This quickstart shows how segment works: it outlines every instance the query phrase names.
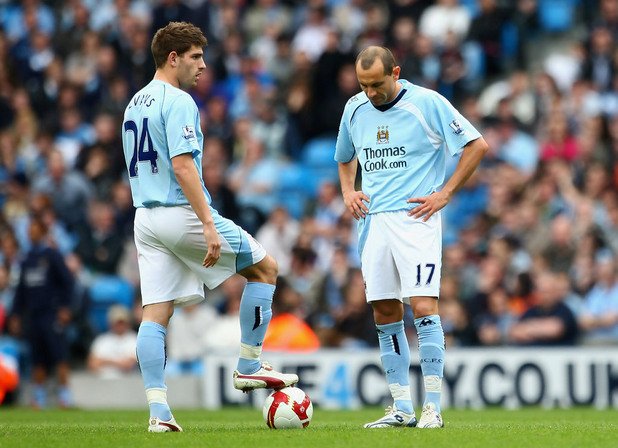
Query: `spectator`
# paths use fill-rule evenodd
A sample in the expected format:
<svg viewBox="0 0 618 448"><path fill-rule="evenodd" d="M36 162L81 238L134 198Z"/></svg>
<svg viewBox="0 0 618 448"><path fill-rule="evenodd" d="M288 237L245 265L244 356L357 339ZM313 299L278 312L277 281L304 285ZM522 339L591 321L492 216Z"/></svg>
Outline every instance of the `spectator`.
<svg viewBox="0 0 618 448"><path fill-rule="evenodd" d="M202 173L205 185L211 196L212 200L211 205L218 210L221 215L229 219L234 220L238 219L239 213L238 201L234 192L225 182L225 166L224 161L212 161L204 159L202 166Z"/></svg>
<svg viewBox="0 0 618 448"><path fill-rule="evenodd" d="M73 405L68 384L70 372L66 329L71 320L70 301L73 284L73 279L60 253L56 250L45 245L48 227L41 220L33 219L28 230L32 246L26 255L21 267L21 275L16 291L12 310L11 329L14 334L23 334L30 345L33 367L33 378L34 384L32 405L37 408L47 407L47 394L46 383L49 373L55 369L58 377L58 402L61 407L68 407Z"/></svg>
<svg viewBox="0 0 618 448"><path fill-rule="evenodd" d="M167 343L168 362L167 369L168 374L203 374L204 368L202 359L206 352L206 343L204 329L209 329L216 324L218 317L216 311L211 304L192 304L184 307L175 312L170 322ZM218 335L221 333L212 333Z"/></svg>
<svg viewBox="0 0 618 448"><path fill-rule="evenodd" d="M72 168L75 166L78 155L82 148L95 143L95 134L93 126L86 122L78 108L74 107L65 109L60 112L60 129L54 142L57 149L61 152L68 167Z"/></svg>
<svg viewBox="0 0 618 448"><path fill-rule="evenodd" d="M114 379L119 378L128 373L137 370L136 349L137 333L133 331L130 310L122 305L114 305L108 309L107 318L110 329L106 332L98 335L93 341L88 358L88 369L103 379Z"/></svg>
<svg viewBox="0 0 618 448"><path fill-rule="evenodd" d="M273 315L266 334L264 342L264 350L269 351L308 352L316 350L321 346L318 337L303 319L304 310L302 295L292 288L284 278L280 277L277 283L276 296L273 300Z"/></svg>
<svg viewBox="0 0 618 448"><path fill-rule="evenodd" d="M8 229L0 231L0 260L7 269L8 273L10 297L12 299L8 307L7 305L7 310L11 309L14 289L15 289L18 283L20 275L23 252L16 237L12 231Z"/></svg>
<svg viewBox="0 0 618 448"><path fill-rule="evenodd" d="M47 195L39 193L35 193L30 195L28 206L28 214L22 216L13 222L13 227L21 248L25 251L30 250L29 230L29 225L33 217L37 219L43 220L49 230L48 234L47 243L57 249L65 255L72 251L76 243L75 239L68 231L65 225L57 219L56 214L53 209L50 197Z"/></svg>
<svg viewBox="0 0 618 448"><path fill-rule="evenodd" d="M103 149L106 153L106 164L105 176L115 178L126 173L126 167L122 151L117 151L121 143L119 136L118 129L119 125L117 117L109 113L102 112L93 116L94 143L92 145L83 147L78 156L76 163L76 168L80 169L82 172L86 172L87 164L91 152ZM127 101L123 101L123 105L126 105ZM103 191L101 193L110 193Z"/></svg>
<svg viewBox="0 0 618 448"><path fill-rule="evenodd" d="M378 341L374 334L375 324L373 318L373 313L371 308L367 303L365 295L365 285L360 269L354 268L348 274L348 280L343 289L343 302L341 307L334 313L335 321L334 329L335 333L335 339L331 342L335 347L350 348L361 348L378 347Z"/></svg>
<svg viewBox="0 0 618 448"><path fill-rule="evenodd" d="M271 59L264 62L264 68L266 72L274 81L276 85L284 91L286 90L293 77L292 76L294 68L292 54L291 38L289 34L282 34L276 37L274 53Z"/></svg>
<svg viewBox="0 0 618 448"><path fill-rule="evenodd" d="M267 217L274 207L276 199L273 194L276 183L278 164L275 160L266 155L263 142L250 138L247 144L245 153L241 161L231 166L229 174L229 187L237 194L237 198L241 211L241 220L245 229L249 232L256 232L265 221Z"/></svg>
<svg viewBox="0 0 618 448"><path fill-rule="evenodd" d="M606 249L601 249L596 256L594 267L595 280L591 290L585 296L579 322L583 332L583 342L587 344L608 344L615 345L618 341L618 275L616 269L616 260L614 254Z"/></svg>
<svg viewBox="0 0 618 448"><path fill-rule="evenodd" d="M486 346L504 345L508 341L508 337L511 326L515 323L517 318L511 312L509 308L509 298L507 292L504 288L497 288L490 293L487 299L487 311L481 314L475 318L475 325L476 335L480 344Z"/></svg>
<svg viewBox="0 0 618 448"><path fill-rule="evenodd" d="M323 346L333 346L337 345L337 340L335 328L335 317L341 315L345 300L344 295L345 289L351 276L352 268L345 249L341 246L337 246L331 258L331 263L322 275L317 286L314 303L308 313L307 320L318 336Z"/></svg>
<svg viewBox="0 0 618 448"><path fill-rule="evenodd" d="M490 255L482 259L479 263L479 270L476 277L476 294L467 302L468 314L474 317L488 311L488 300L492 292L504 286L505 282L505 267L496 256Z"/></svg>
<svg viewBox="0 0 618 448"><path fill-rule="evenodd" d="M317 253L310 247L306 247L302 245L302 240L297 243L291 250L292 255L289 272L285 277L287 285L290 287L303 298L303 310L302 317L304 318L309 309L314 305L316 298L315 294L319 284L321 275L320 271L316 266L316 261Z"/></svg>
<svg viewBox="0 0 618 448"><path fill-rule="evenodd" d="M273 0L257 0L254 4L248 7L243 19L243 28L247 33L248 42L253 42L265 33L266 30L271 26L275 28L277 34L290 31L292 23L292 15L289 7L281 2Z"/></svg>
<svg viewBox="0 0 618 448"><path fill-rule="evenodd" d="M541 146L541 159L546 161L557 158L569 162L574 161L579 155L579 150L577 141L568 129L568 124L565 115L560 113L554 113L548 118L547 127L547 135L545 140Z"/></svg>
<svg viewBox="0 0 618 448"><path fill-rule="evenodd" d="M439 313L445 334L445 341L447 346L468 346L473 345L476 341L476 337L474 331L470 322L470 318L460 296L460 286L456 278L452 275L442 276L441 282L440 297L440 309ZM410 341L418 339L416 335L409 331L408 338Z"/></svg>
<svg viewBox="0 0 618 448"><path fill-rule="evenodd" d="M154 35L158 29L163 27L172 21L190 21L192 18L192 11L183 1L177 0L165 0L157 2L157 3L152 10L152 17L150 31L149 35Z"/></svg>
<svg viewBox="0 0 618 448"><path fill-rule="evenodd" d="M550 269L559 272L567 272L572 265L575 254L575 248L572 230L573 225L569 217L564 214L560 214L553 219L551 225L551 232L550 239L541 253L543 257L547 262Z"/></svg>
<svg viewBox="0 0 618 448"><path fill-rule="evenodd" d="M10 286L9 280L9 272L6 265L0 262L0 334L4 333L5 322L6 316L10 311L12 307L13 299L14 292Z"/></svg>
<svg viewBox="0 0 618 448"><path fill-rule="evenodd" d="M439 0L424 10L420 18L419 25L419 30L422 35L429 37L434 45L441 47L445 44L449 32L453 33L455 39L461 41L467 35L469 28L471 19L468 10L463 6L459 4L459 0Z"/></svg>
<svg viewBox="0 0 618 448"><path fill-rule="evenodd" d="M94 189L95 196L99 198L105 198L109 197L111 189L116 177L113 172L113 168L109 153L103 145L95 144L89 148L82 161L83 165L82 169L83 173Z"/></svg>
<svg viewBox="0 0 618 448"><path fill-rule="evenodd" d="M74 48L67 58L66 65L66 73L68 81L75 84L90 93L96 88L97 64L98 52L100 48L100 40L99 36L96 32L90 31L83 34L81 41L78 48Z"/></svg>
<svg viewBox="0 0 618 448"><path fill-rule="evenodd" d="M282 160L287 158L287 153L285 145L285 137L287 134L287 123L286 116L279 111L277 105L274 101L267 98L264 98L255 102L253 106L253 118L252 133L253 137L262 142L263 142L265 153L268 158L276 160Z"/></svg>
<svg viewBox="0 0 618 448"><path fill-rule="evenodd" d="M116 227L122 237L126 240L127 238L132 239L133 235L133 224L135 212L133 205L130 188L127 181L121 180L114 183L111 193L111 203L114 209L114 220L116 224Z"/></svg>
<svg viewBox="0 0 618 448"><path fill-rule="evenodd" d="M46 33L50 34L54 32L55 28L55 19L52 9L38 0L26 0L7 8L3 24L7 32L8 37L14 42L25 37L29 30L33 28L39 29Z"/></svg>
<svg viewBox="0 0 618 448"><path fill-rule="evenodd" d="M500 120L497 126L500 138L500 144L497 150L500 158L514 167L527 177L531 177L536 171L540 157L539 143L529 134L519 129L515 121L514 117L507 117Z"/></svg>
<svg viewBox="0 0 618 448"><path fill-rule="evenodd" d="M348 99L358 92L358 83L356 76L354 65L351 63L339 63L341 64L337 71L331 76L337 83L330 83L335 86L335 90L316 101L314 122L316 127L314 131L318 136L335 136L338 130L339 125L338 120L334 119L343 108Z"/></svg>
<svg viewBox="0 0 618 448"><path fill-rule="evenodd" d="M530 83L530 78L527 72L521 70L517 70L512 73L508 79L497 81L484 88L478 100L478 106L481 112L485 116L497 115L499 105L501 101L506 100L508 101L513 118L524 126L526 131L530 131L534 129L536 115L535 104L535 98Z"/></svg>
<svg viewBox="0 0 618 448"><path fill-rule="evenodd" d="M78 242L75 252L81 259L85 267L94 275L106 274L109 275L115 275L118 269L119 263L123 253L124 241L121 234L118 233L114 216L114 209L110 203L98 201L92 201L89 207L89 215L88 224L78 229Z"/></svg>
<svg viewBox="0 0 618 448"><path fill-rule="evenodd" d="M556 274L546 271L537 275L535 279L536 304L523 314L518 321L511 326L508 334L509 342L516 345L549 346L567 346L576 344L578 333L578 328L576 319L571 310L564 302L563 292L557 284Z"/></svg>
<svg viewBox="0 0 618 448"><path fill-rule="evenodd" d="M233 126L231 118L228 113L228 106L225 98L221 95L214 95L205 100L205 105L206 113L202 115L202 118L205 123L205 133L209 142L219 138L223 144L228 145L232 142Z"/></svg>
<svg viewBox="0 0 618 448"><path fill-rule="evenodd" d="M504 69L504 63L503 59L505 52L502 44L503 40L503 36L508 18L508 11L500 7L496 0L480 0L478 3L480 10L478 15L472 19L468 33L467 40L475 42L481 46L484 55L485 75L491 79L502 74Z"/></svg>
<svg viewBox="0 0 618 448"><path fill-rule="evenodd" d="M33 184L33 191L47 194L51 197L53 207L56 212L59 219L71 230L75 230L78 226L86 221L86 216L87 203L93 195L93 189L91 184L80 174L74 171L67 169L67 165L62 154L55 150L50 153L47 163L47 172L43 175L35 180Z"/></svg>
<svg viewBox="0 0 618 448"><path fill-rule="evenodd" d="M290 270L292 249L298 238L300 231L300 225L295 219L291 218L285 207L277 206L272 212L266 222L256 234L256 238L273 257L277 260L279 268L279 273L284 276L288 274Z"/></svg>
<svg viewBox="0 0 618 448"><path fill-rule="evenodd" d="M219 314L209 327L207 327L203 338L203 342L205 346L205 352L237 350L238 342L241 335L241 331L239 321L239 313L243 290L246 284L245 279L239 275L234 275L222 283L221 288L223 295L223 300L217 306Z"/></svg>
<svg viewBox="0 0 618 448"><path fill-rule="evenodd" d="M590 81L598 91L604 92L610 89L615 69L613 61L614 41L611 33L609 29L601 25L597 25L591 30L590 35L589 49L581 71L583 79Z"/></svg>
<svg viewBox="0 0 618 448"><path fill-rule="evenodd" d="M307 10L307 16L300 27L296 32L292 44L293 51L297 53L303 53L313 62L317 61L326 48L328 40L328 35L331 30L330 26L327 22L327 10L325 6L316 6L310 5Z"/></svg>
<svg viewBox="0 0 618 448"><path fill-rule="evenodd" d="M84 3L80 1L66 3L61 11L62 19L59 24L59 28L54 37L54 45L57 49L60 56L65 60L70 52L79 47L83 39L84 35L90 32L90 28L89 24L90 18L90 12Z"/></svg>

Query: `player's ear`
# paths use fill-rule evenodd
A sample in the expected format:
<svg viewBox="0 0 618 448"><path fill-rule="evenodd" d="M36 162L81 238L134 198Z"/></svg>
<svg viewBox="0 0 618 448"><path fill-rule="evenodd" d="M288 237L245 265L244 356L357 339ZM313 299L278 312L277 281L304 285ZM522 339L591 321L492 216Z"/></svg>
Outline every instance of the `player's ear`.
<svg viewBox="0 0 618 448"><path fill-rule="evenodd" d="M176 67L178 63L178 54L174 51L173 51L169 53L168 58L168 63L169 63L171 67Z"/></svg>
<svg viewBox="0 0 618 448"><path fill-rule="evenodd" d="M398 80L399 78L401 69L400 66L395 66L393 69L392 74L395 80Z"/></svg>

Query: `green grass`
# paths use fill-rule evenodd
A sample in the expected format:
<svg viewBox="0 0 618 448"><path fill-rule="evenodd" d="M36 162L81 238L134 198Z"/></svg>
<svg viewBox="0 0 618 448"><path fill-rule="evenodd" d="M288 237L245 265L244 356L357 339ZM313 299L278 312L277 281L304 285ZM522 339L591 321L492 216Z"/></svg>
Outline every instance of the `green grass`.
<svg viewBox="0 0 618 448"><path fill-rule="evenodd" d="M614 410L603 411L587 408L564 410L527 409L514 411L495 409L478 411L470 410L447 410L444 414L446 426L443 430L423 430L407 428L364 430L362 423L378 418L382 409L373 408L354 411L331 411L315 409L312 424L304 430L269 430L264 423L259 409L231 408L218 411L176 411L175 416L184 428L184 433L150 434L146 432L147 416L145 411L102 411L60 410L38 411L16 408L2 408L0 412L0 447L38 447L87 448L110 447L235 447L295 448L306 447L331 448L347 447L358 448L439 448L531 447L588 448L618 447L618 412Z"/></svg>

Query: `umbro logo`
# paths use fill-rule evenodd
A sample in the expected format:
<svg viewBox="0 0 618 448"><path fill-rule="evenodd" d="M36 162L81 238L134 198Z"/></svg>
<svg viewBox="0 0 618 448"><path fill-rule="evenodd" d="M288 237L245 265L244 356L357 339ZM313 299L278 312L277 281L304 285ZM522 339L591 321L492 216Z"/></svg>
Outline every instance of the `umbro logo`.
<svg viewBox="0 0 618 448"><path fill-rule="evenodd" d="M399 422L402 423L404 422L404 418L402 416L398 414L394 414L394 418Z"/></svg>
<svg viewBox="0 0 618 448"><path fill-rule="evenodd" d="M419 327L422 327L430 325L435 325L435 322L428 318L425 318L420 322Z"/></svg>

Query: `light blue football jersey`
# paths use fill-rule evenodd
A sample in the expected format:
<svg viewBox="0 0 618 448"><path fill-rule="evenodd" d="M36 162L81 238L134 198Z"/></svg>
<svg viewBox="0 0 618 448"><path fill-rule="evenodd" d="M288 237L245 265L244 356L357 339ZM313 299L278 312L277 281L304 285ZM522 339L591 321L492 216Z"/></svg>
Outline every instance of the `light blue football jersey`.
<svg viewBox="0 0 618 448"><path fill-rule="evenodd" d="M445 180L446 155L453 156L459 154L467 143L480 137L480 133L443 97L436 92L413 84L405 80L398 80L402 88L397 98L391 103L378 107L373 106L364 92L358 93L347 102L342 116L336 145L335 158L336 162L347 163L358 157L362 171L362 189L370 198L369 213L375 213L413 208L417 204L407 204L406 200L413 197L425 196L439 189Z"/></svg>
<svg viewBox="0 0 618 448"><path fill-rule="evenodd" d="M200 120L198 108L189 94L169 84L159 80L153 80L133 96L125 110L122 128L122 139L133 199L134 207L149 207L185 205L189 204L174 174L171 159L180 154L191 153L200 177L202 179L202 165L203 135L200 128ZM211 198L202 181L202 188L210 204Z"/></svg>

